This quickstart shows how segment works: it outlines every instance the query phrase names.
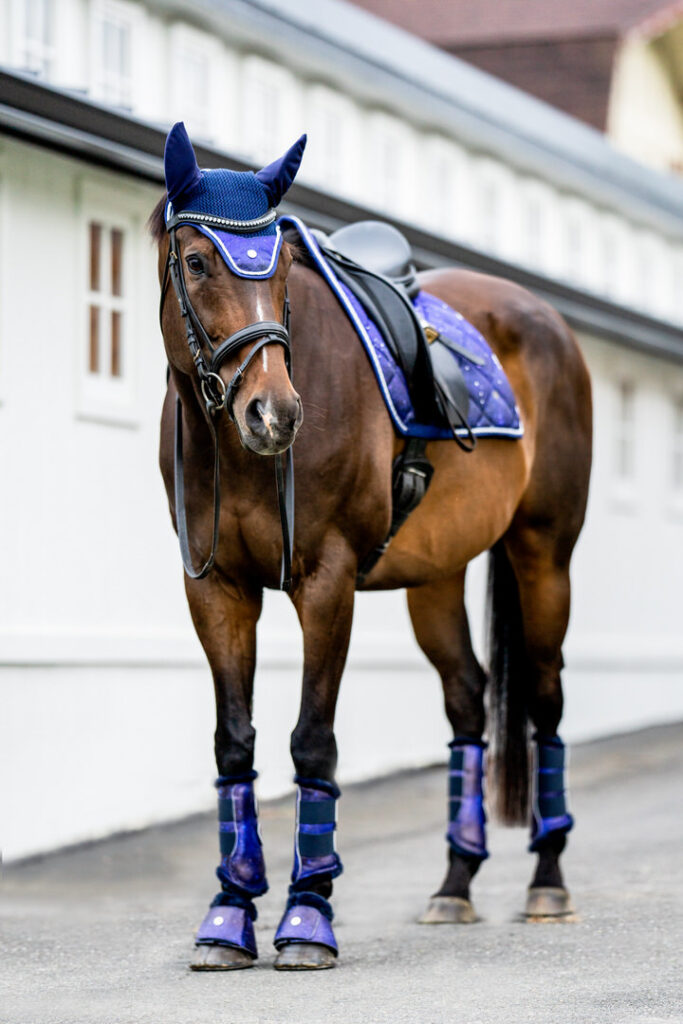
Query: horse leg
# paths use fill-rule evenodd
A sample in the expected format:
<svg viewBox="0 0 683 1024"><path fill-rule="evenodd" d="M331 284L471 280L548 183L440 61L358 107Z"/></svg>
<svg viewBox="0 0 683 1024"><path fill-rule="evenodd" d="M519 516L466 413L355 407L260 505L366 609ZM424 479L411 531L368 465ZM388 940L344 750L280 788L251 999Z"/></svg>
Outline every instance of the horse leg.
<svg viewBox="0 0 683 1024"><path fill-rule="evenodd" d="M408 590L408 607L418 643L441 676L447 716L455 737L450 744L449 784L448 869L442 886L432 897L420 924L471 923L477 920L470 898L470 884L482 861L487 857L483 797L483 769L484 745L482 738L485 720L484 703L485 675L473 652L464 599L465 570L457 578Z"/></svg>
<svg viewBox="0 0 683 1024"><path fill-rule="evenodd" d="M560 538L552 531L517 526L504 540L518 588L525 659L524 679L527 713L534 727L531 779L531 839L529 849L539 857L528 893L526 907L527 919L537 921L570 920L573 914L571 899L564 883L559 860L574 820L568 811L565 790L565 746L557 733L564 708L561 680L562 646L568 623L570 602L569 560L574 538Z"/></svg>
<svg viewBox="0 0 683 1024"><path fill-rule="evenodd" d="M336 801L340 794L334 779L337 759L334 720L338 691L349 644L354 600L356 561L343 543L328 545L322 554L317 570L302 581L293 598L302 627L304 640L304 661L302 695L299 717L290 739L297 787L294 860L288 901L274 939L278 954L275 967L281 970L323 969L335 966L338 950L332 926L333 913L330 903L334 879L342 872L342 863L335 849Z"/></svg>
<svg viewBox="0 0 683 1024"><path fill-rule="evenodd" d="M229 585L215 573L201 581L186 580L186 591L194 624L213 673L217 713L215 751L218 773L217 778L220 860L216 873L222 890L214 899L196 935L196 953L190 966L194 970L230 970L251 967L257 956L253 925L257 913L253 900L267 891L265 867L258 830L254 789L253 752L255 733L251 721L256 644L256 625L261 609L261 592L248 592Z"/></svg>

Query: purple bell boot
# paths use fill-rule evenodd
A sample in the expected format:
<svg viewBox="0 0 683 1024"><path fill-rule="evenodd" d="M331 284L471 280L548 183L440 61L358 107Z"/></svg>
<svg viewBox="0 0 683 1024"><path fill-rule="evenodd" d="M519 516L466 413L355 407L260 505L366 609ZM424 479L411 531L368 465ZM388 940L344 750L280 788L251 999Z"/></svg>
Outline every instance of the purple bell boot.
<svg viewBox="0 0 683 1024"><path fill-rule="evenodd" d="M552 832L569 832L574 824L573 817L568 813L565 789L565 747L559 736L548 738L535 734L535 746L532 814L530 852L536 851L543 840Z"/></svg>
<svg viewBox="0 0 683 1024"><path fill-rule="evenodd" d="M274 944L277 949L292 943L309 943L325 946L337 956L338 948L332 926L333 912L329 901L317 893L306 889L310 879L324 877L331 880L341 874L343 867L335 848L336 801L341 793L335 784L315 779L304 779L297 777L298 790L297 794L294 860L288 903L275 935Z"/></svg>
<svg viewBox="0 0 683 1024"><path fill-rule="evenodd" d="M253 926L257 913L252 899L265 893L268 888L261 842L258 829L254 784L256 772L237 778L222 778L217 779L219 832L221 860L216 872L223 889L213 900L209 910L196 935L196 945L221 945L241 950L253 958L258 958Z"/></svg>
<svg viewBox="0 0 683 1024"><path fill-rule="evenodd" d="M484 743L465 738L456 738L449 745L451 751L449 767L449 823L446 839L458 855L485 859L489 856L486 846L486 817L483 804Z"/></svg>

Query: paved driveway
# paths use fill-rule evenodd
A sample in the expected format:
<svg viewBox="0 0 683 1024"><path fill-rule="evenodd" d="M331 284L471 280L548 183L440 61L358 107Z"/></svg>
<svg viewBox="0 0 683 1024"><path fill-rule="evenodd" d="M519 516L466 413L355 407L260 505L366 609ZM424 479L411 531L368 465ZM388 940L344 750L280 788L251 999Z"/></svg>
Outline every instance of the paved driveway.
<svg viewBox="0 0 683 1024"><path fill-rule="evenodd" d="M262 957L254 969L232 974L192 974L186 967L194 931L214 890L215 826L206 816L8 868L4 877L0 945L0 1024L194 1024L274 1022L293 1024L362 1024L416 1022L580 1024L683 1022L683 724L575 748L572 758L572 806L578 822L565 858L567 878L583 920L576 925L527 925L516 920L533 867L523 831L491 829L491 855L474 886L474 902L485 921L474 926L424 927L413 922L440 880L445 860L445 769L430 769L347 790L342 801L339 846L347 869L336 885L337 932L342 954L337 969L312 975L274 973L271 940L283 902L290 867L291 801L266 804L261 815L272 891L261 901L257 932Z"/></svg>

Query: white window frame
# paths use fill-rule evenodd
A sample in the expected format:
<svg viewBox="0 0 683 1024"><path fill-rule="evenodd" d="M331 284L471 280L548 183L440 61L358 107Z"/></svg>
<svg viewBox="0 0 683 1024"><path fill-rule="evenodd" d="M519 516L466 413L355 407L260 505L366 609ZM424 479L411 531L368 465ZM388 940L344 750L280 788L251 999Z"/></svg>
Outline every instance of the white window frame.
<svg viewBox="0 0 683 1024"><path fill-rule="evenodd" d="M134 204L127 200L125 194L90 181L80 184L78 226L79 236L78 289L79 328L76 349L76 414L80 418L116 425L137 427L140 421L139 396L139 354L135 331L140 320L138 288L140 255L139 249L143 228L142 219ZM94 221L103 228L102 255L99 280L107 283L107 289L93 294L90 289L90 225ZM123 231L122 274L122 294L119 299L110 294L110 232L113 228ZM122 313L121 350L122 376L112 376L109 370L111 362L110 314L114 309ZM100 372L90 372L90 306L94 301L105 314L100 316Z"/></svg>
<svg viewBox="0 0 683 1024"><path fill-rule="evenodd" d="M617 510L629 512L635 511L637 500L638 470L638 423L639 395L636 383L631 374L619 374L614 380L613 396L614 412L612 419L612 430L610 458L611 492L611 503ZM625 473L620 470L620 463L626 446L629 446L630 471ZM630 395L630 417L626 420L624 413L626 407L624 399L627 394Z"/></svg>
<svg viewBox="0 0 683 1024"><path fill-rule="evenodd" d="M142 28L142 13L139 6L127 0L93 0L91 9L90 52L91 56L90 77L90 88L93 96L100 101L113 107L130 111L135 108L135 101L137 44ZM127 75L108 72L104 66L104 51L105 45L104 28L107 21L128 30L130 67Z"/></svg>
<svg viewBox="0 0 683 1024"><path fill-rule="evenodd" d="M56 38L57 5L55 0L39 0L45 7L51 39L47 41L34 39L29 41L26 30L27 0L12 0L12 11L13 63L20 69L31 73L42 79L50 79L53 75L57 55Z"/></svg>

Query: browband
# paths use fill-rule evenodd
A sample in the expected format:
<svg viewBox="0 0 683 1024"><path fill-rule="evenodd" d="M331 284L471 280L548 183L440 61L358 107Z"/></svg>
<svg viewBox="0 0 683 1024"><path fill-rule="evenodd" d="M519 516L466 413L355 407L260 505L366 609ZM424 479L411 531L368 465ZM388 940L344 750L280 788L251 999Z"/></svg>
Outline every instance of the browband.
<svg viewBox="0 0 683 1024"><path fill-rule="evenodd" d="M173 213L166 222L166 226L169 231L183 223L191 223L204 224L216 228L222 228L232 233L243 234L252 234L268 226L274 222L277 216L277 211L273 207L264 214L257 218L249 220L238 220L205 213L189 211L183 211L179 213Z"/></svg>

